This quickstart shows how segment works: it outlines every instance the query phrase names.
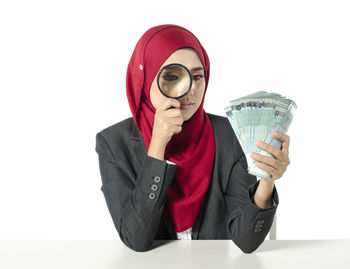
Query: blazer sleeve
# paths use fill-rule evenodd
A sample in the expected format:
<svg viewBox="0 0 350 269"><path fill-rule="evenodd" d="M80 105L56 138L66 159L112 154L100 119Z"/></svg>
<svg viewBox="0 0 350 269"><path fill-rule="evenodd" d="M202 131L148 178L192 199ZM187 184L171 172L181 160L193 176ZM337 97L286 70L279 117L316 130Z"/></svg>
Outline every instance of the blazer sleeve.
<svg viewBox="0 0 350 269"><path fill-rule="evenodd" d="M162 214L166 199L167 191L176 172L177 166L146 155L143 160L142 164L135 179L125 168L130 163L118 163L117 158L113 154L106 140L101 133L97 133L96 138L96 145L95 149L98 154L99 162L99 166L102 182L101 190L104 195L110 215L121 240L126 246L135 251L141 252L150 250L154 238L158 230Z"/></svg>
<svg viewBox="0 0 350 269"><path fill-rule="evenodd" d="M233 242L245 253L251 253L257 249L262 243L270 230L279 202L278 194L275 185L274 187L271 199L271 206L263 209L256 206L253 201L254 194L261 180L258 181L256 176L248 174L246 158L244 154L242 154L239 160L233 166L229 179L228 187L225 194L225 199L227 211L227 216L226 223L228 230Z"/></svg>

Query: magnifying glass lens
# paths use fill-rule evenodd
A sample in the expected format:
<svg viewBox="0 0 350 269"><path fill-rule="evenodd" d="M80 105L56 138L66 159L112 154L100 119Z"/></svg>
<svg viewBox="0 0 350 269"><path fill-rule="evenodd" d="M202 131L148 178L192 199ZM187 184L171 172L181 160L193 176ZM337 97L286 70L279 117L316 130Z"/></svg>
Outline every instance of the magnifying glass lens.
<svg viewBox="0 0 350 269"><path fill-rule="evenodd" d="M180 65L176 64L170 64L164 68L161 72L159 76L159 87L163 94L169 97L177 97L182 95L190 89L191 85L191 78L189 72L185 68Z"/></svg>

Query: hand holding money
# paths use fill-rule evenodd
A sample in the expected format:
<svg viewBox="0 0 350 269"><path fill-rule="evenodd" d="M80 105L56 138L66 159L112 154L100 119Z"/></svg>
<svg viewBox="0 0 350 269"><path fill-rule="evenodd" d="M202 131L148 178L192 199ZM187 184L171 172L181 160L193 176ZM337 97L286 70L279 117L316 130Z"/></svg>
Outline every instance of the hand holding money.
<svg viewBox="0 0 350 269"><path fill-rule="evenodd" d="M288 155L290 138L286 133L292 120L297 107L295 102L277 93L270 93L263 91L259 91L252 94L230 101L230 105L225 108L225 112L247 160L247 169L248 173L268 180L280 178L284 173L290 162ZM256 144L257 141L262 141L262 147ZM277 135L272 135L273 131L276 131Z"/></svg>
<svg viewBox="0 0 350 269"><path fill-rule="evenodd" d="M251 153L251 157L255 160L255 165L264 170L271 175L271 179L274 180L281 178L286 171L287 167L290 163L289 157L289 153L290 137L284 133L276 131L278 132L272 132L271 135L282 142L280 149L274 146L266 143L260 140L257 141L256 146L270 153L272 157L259 154L255 152Z"/></svg>

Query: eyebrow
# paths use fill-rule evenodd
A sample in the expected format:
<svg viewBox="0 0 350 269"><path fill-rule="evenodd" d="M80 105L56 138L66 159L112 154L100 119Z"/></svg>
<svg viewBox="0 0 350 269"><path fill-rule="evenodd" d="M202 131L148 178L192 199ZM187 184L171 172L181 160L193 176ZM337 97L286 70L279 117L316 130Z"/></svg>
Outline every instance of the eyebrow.
<svg viewBox="0 0 350 269"><path fill-rule="evenodd" d="M175 71L173 70L177 71L182 69L178 66L170 66L166 68L167 70L172 71L170 70ZM204 68L200 66L199 67L195 67L190 70L190 71L194 72L195 71L204 71Z"/></svg>
<svg viewBox="0 0 350 269"><path fill-rule="evenodd" d="M195 67L190 70L192 71L202 71L200 70L204 71L204 68L202 67Z"/></svg>

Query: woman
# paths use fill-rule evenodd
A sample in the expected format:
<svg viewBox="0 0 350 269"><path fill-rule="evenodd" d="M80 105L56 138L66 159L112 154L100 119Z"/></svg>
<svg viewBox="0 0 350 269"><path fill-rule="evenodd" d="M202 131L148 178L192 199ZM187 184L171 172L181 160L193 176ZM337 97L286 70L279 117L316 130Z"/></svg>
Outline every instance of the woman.
<svg viewBox="0 0 350 269"><path fill-rule="evenodd" d="M153 240L180 239L230 239L245 253L250 253L257 249L264 240L270 229L279 201L274 181L282 176L289 162L288 155L289 137L281 132L274 136L284 142L280 150L265 143L259 147L273 154L274 158L258 154L254 157L259 167L269 172L272 176L271 180L262 179L258 181L256 177L247 173L246 158L227 118L205 112L203 108L204 99L209 79L210 63L206 52L199 41L191 32L180 26L168 24L153 27L146 31L136 45L127 69L127 97L133 116L106 128L96 134L96 151L99 156L99 163L102 181L102 189L110 213L121 240L128 247L136 251L148 251L151 247ZM186 66L191 72L193 83L190 92L178 100L166 97L159 91L156 79L161 67L171 63L179 63Z"/></svg>

